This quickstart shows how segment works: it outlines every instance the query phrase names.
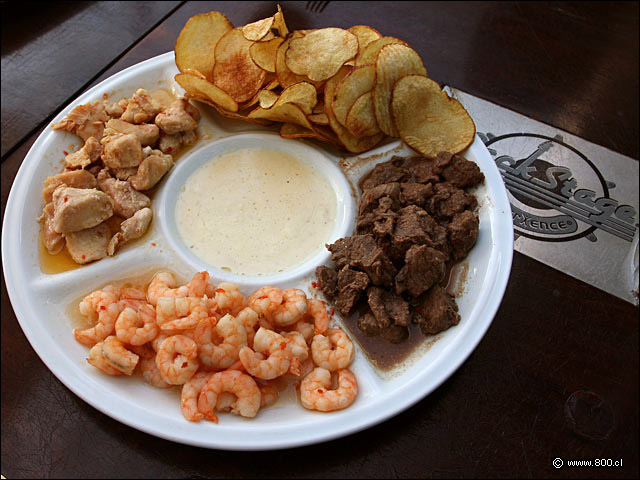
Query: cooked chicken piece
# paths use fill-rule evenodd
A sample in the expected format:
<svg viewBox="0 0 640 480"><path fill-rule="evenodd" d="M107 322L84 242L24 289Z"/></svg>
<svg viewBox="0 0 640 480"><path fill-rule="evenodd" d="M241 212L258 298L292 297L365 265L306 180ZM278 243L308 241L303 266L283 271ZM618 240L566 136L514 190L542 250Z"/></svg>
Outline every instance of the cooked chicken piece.
<svg viewBox="0 0 640 480"><path fill-rule="evenodd" d="M99 140L103 136L104 124L109 118L104 105L101 101L95 101L91 103L82 105L75 108L62 120L52 125L53 128L57 130L62 129L78 135L85 141L92 136Z"/></svg>
<svg viewBox="0 0 640 480"><path fill-rule="evenodd" d="M65 161L67 167L74 168L84 168L97 160L102 153L104 148L95 137L89 137L82 148L66 156Z"/></svg>
<svg viewBox="0 0 640 480"><path fill-rule="evenodd" d="M94 227L71 233L65 234L67 245L67 249L73 260L77 263L82 264L101 259L107 256L107 247L109 242L110 230L106 224L102 223Z"/></svg>
<svg viewBox="0 0 640 480"><path fill-rule="evenodd" d="M120 226L121 230L113 236L109 242L107 250L108 255L112 256L120 245L140 237L147 231L153 216L151 208L144 208L139 210L130 218L122 222Z"/></svg>
<svg viewBox="0 0 640 480"><path fill-rule="evenodd" d="M200 114L197 108L191 105L188 100L183 98L172 103L170 107L157 115L155 122L166 134L171 135L181 132L193 130L197 127L197 123L200 118Z"/></svg>
<svg viewBox="0 0 640 480"><path fill-rule="evenodd" d="M113 215L113 202L107 194L96 189L80 189L61 185L54 191L53 196L54 211L53 226L54 231L65 234L93 227L101 223Z"/></svg>
<svg viewBox="0 0 640 480"><path fill-rule="evenodd" d="M151 146L158 140L159 134L159 128L154 124L143 124L137 125L118 119L112 119L107 122L104 133L106 135L113 135L118 133L127 134L135 134L142 146Z"/></svg>
<svg viewBox="0 0 640 480"><path fill-rule="evenodd" d="M126 181L132 176L136 174L138 170L138 167L129 167L131 168L110 169L110 172L116 179Z"/></svg>
<svg viewBox="0 0 640 480"><path fill-rule="evenodd" d="M46 204L52 202L54 189L63 184L70 187L86 189L84 188L97 188L97 183L95 178L91 173L86 170L73 170L71 171L66 171L56 175L47 177L44 182L45 187L43 191L43 197Z"/></svg>
<svg viewBox="0 0 640 480"><path fill-rule="evenodd" d="M142 160L142 149L141 144L136 135L132 134L119 134L110 135L102 139L101 142L104 146L104 151L102 158L105 165L113 169L133 167L137 167Z"/></svg>
<svg viewBox="0 0 640 480"><path fill-rule="evenodd" d="M53 230L52 222L54 214L54 205L50 202L45 205L42 215L38 219L43 225L43 241L46 248L49 253L54 255L59 253L63 248L65 244L65 239L63 235Z"/></svg>
<svg viewBox="0 0 640 480"><path fill-rule="evenodd" d="M156 116L160 112L161 107L145 89L138 89L136 92L128 102L126 110L122 115L121 119L128 122L138 124L148 122L153 122Z"/></svg>
<svg viewBox="0 0 640 480"><path fill-rule="evenodd" d="M105 107L105 110L110 117L115 118L120 118L126 109L128 104L128 99L122 99L115 103L112 103L106 100L103 103Z"/></svg>
<svg viewBox="0 0 640 480"><path fill-rule="evenodd" d="M129 178L132 187L138 190L147 190L155 186L173 165L174 163L172 156L164 154L159 150L153 150L149 151L145 149L148 153L138 168L137 173Z"/></svg>
<svg viewBox="0 0 640 480"><path fill-rule="evenodd" d="M106 169L103 169L97 177L99 188L113 199L113 210L115 214L125 218L129 218L133 216L135 212L145 207L150 206L151 202L147 196L133 189L128 181L123 181L112 178Z"/></svg>
<svg viewBox="0 0 640 480"><path fill-rule="evenodd" d="M193 145L197 140L197 136L195 130L189 130L191 131L177 133L172 135L166 135L163 131L160 135L160 139L157 147L164 153L170 154L174 154L179 151L180 147L184 145Z"/></svg>

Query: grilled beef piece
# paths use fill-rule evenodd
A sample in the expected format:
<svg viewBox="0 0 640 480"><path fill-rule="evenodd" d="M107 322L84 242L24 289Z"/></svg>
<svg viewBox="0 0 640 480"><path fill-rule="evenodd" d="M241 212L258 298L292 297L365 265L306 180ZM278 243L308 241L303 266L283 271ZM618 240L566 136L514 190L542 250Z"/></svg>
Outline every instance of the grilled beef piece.
<svg viewBox="0 0 640 480"><path fill-rule="evenodd" d="M372 286L367 289L368 304L373 314L381 325L388 326L394 324L404 326L409 326L410 318L409 306L407 302L399 296L390 291L377 287Z"/></svg>
<svg viewBox="0 0 640 480"><path fill-rule="evenodd" d="M396 269L382 249L377 245L372 235L357 235L340 239L333 244L326 246L332 254L332 258L337 268L341 269L347 266L366 272L374 285L385 286L391 286L396 273Z"/></svg>
<svg viewBox="0 0 640 480"><path fill-rule="evenodd" d="M414 310L412 321L419 325L424 335L434 335L449 328L450 327L459 323L460 318L455 300L440 286L436 285L424 296L420 305Z"/></svg>
<svg viewBox="0 0 640 480"><path fill-rule="evenodd" d="M391 324L385 324L381 322L374 316L372 312L367 312L366 314L362 315L358 318L357 324L359 329L367 336L376 336L381 335L382 331Z"/></svg>
<svg viewBox="0 0 640 480"><path fill-rule="evenodd" d="M468 194L451 183L443 182L434 186L434 195L429 199L428 211L437 218L442 219L451 219L455 214L463 212L465 210L473 210L478 205L475 196Z"/></svg>
<svg viewBox="0 0 640 480"><path fill-rule="evenodd" d="M370 189L363 191L359 205L359 213L363 214L374 210L378 207L380 199L386 197L390 198L392 202L391 207L392 210L397 210L400 206L401 184L397 183L387 183L378 185Z"/></svg>
<svg viewBox="0 0 640 480"><path fill-rule="evenodd" d="M370 283L369 278L366 273L354 270L345 265L338 273L338 285L337 283L338 295L336 305L343 316L348 316L362 294Z"/></svg>
<svg viewBox="0 0 640 480"><path fill-rule="evenodd" d="M478 217L472 212L468 210L461 213L456 214L446 228L452 251L452 255L455 261L459 261L466 257L475 244L478 236L479 226L479 222Z"/></svg>
<svg viewBox="0 0 640 480"><path fill-rule="evenodd" d="M461 156L457 155L451 155L450 160L446 163L446 167L442 162L442 171L441 175L445 181L449 182L459 188L469 188L478 185L484 181L484 175L480 170L476 163L467 160Z"/></svg>
<svg viewBox="0 0 640 480"><path fill-rule="evenodd" d="M336 296L337 292L338 279L338 275L337 271L331 268L324 266L318 266L315 271L317 279L317 286L324 294L328 298L332 299Z"/></svg>
<svg viewBox="0 0 640 480"><path fill-rule="evenodd" d="M428 198L430 198L433 194L433 187L431 184L413 183L400 183L401 193L400 198L402 205L416 205L420 207L424 207Z"/></svg>
<svg viewBox="0 0 640 480"><path fill-rule="evenodd" d="M414 244L407 252L405 258L405 265L400 271L395 279L395 289L398 296L407 290L414 298L441 281L444 277L446 269L445 265L446 259L445 255L441 252L425 245L419 246Z"/></svg>
<svg viewBox="0 0 640 480"><path fill-rule="evenodd" d="M366 234L371 233L378 239L385 238L393 233L395 221L398 215L393 210L393 200L389 197L384 197L379 200L378 206L373 212L362 214L357 217L357 222L356 229L359 234Z"/></svg>
<svg viewBox="0 0 640 480"><path fill-rule="evenodd" d="M392 160L376 165L371 173L366 178L361 185L363 191L367 190L381 184L393 182L403 182L408 181L410 176L408 170L399 166L403 162L403 158L394 157Z"/></svg>

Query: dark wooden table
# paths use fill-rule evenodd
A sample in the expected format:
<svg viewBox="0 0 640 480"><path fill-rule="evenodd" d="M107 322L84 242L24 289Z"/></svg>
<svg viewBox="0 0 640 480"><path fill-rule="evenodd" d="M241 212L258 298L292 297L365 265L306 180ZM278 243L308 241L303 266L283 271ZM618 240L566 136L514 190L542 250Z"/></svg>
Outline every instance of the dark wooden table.
<svg viewBox="0 0 640 480"><path fill-rule="evenodd" d="M27 342L13 312L2 277L1 368L2 389L1 472L8 478L37 477L87 478L100 477L493 477L638 477L638 308L516 252L506 295L489 331L467 361L445 383L418 404L378 426L332 442L277 452L239 453L198 449L152 437L112 420L79 399L51 374ZM423 57L431 78L537 119L634 158L638 159L638 3L494 2L331 2L321 14L307 11L304 2L281 2L291 29L365 24L409 42ZM222 11L238 26L273 13L275 2L2 2L2 213L17 170L35 139L52 117L82 91L122 69L172 49L180 29L191 15L212 10ZM553 468L553 458L583 460L599 458L623 459L622 468ZM567 409L573 409L579 428L568 420Z"/></svg>

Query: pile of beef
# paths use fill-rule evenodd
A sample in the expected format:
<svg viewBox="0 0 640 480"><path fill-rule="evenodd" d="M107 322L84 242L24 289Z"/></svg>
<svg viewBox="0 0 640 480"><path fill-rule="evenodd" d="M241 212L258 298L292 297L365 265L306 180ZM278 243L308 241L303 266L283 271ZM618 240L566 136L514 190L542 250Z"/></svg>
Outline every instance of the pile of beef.
<svg viewBox="0 0 640 480"><path fill-rule="evenodd" d="M379 335L393 343L400 343L408 337L410 322L418 324L425 335L433 335L460 322L456 303L442 285L449 267L465 258L475 243L478 235L477 199L465 190L484 182L484 177L477 165L458 155L442 152L435 158L394 158L388 162L377 165L361 184L362 192L357 220L356 235L340 239L328 247L336 268L321 266L316 269L318 287L346 319L355 312L359 313L357 325L367 337Z"/></svg>
<svg viewBox="0 0 640 480"><path fill-rule="evenodd" d="M114 254L121 245L143 235L152 221L151 200L144 192L153 188L174 164L172 154L177 152L181 146L193 144L197 140L196 129L200 116L200 112L185 99L176 100L170 96L150 93L140 88L131 98L112 103L104 100L78 106L59 122L52 125L54 129L65 130L78 135L85 143L80 149L66 155L64 172L46 178L43 193L45 205L40 221L43 227L43 241L50 254L57 254L65 247L76 263L84 264ZM118 218L120 230L114 234L105 222L113 217Z"/></svg>

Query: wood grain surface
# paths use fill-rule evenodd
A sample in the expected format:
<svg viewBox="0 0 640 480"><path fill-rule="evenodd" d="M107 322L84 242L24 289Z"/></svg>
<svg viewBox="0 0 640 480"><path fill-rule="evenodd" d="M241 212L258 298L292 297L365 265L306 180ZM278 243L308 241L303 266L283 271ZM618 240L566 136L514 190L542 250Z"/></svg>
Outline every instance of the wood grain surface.
<svg viewBox="0 0 640 480"><path fill-rule="evenodd" d="M100 477L227 478L268 477L305 478L425 478L476 477L638 478L638 308L516 252L508 288L491 328L467 361L439 388L416 405L380 425L332 442L277 452L223 452L180 445L144 434L120 423L83 402L54 377L31 348L16 319L2 277L1 368L1 473L8 478L51 477L86 478ZM304 2L281 2L289 25L294 29L369 24L383 33L407 40L421 55L432 78L535 118L637 159L638 153L638 3L371 2L331 2L321 14L307 12ZM223 11L236 26L272 14L275 2L187 2L132 46L104 72L96 65L83 85L87 87L125 68L171 49L180 30L191 15L212 10ZM16 171L40 131L21 142L2 160L2 215ZM568 460L623 459L622 468L552 467L553 458ZM56 92L63 79L44 86L29 101L34 103ZM13 52L13 56L37 40L26 41ZM5 128L3 62L3 133ZM59 102L48 109L54 111L65 106Z"/></svg>

